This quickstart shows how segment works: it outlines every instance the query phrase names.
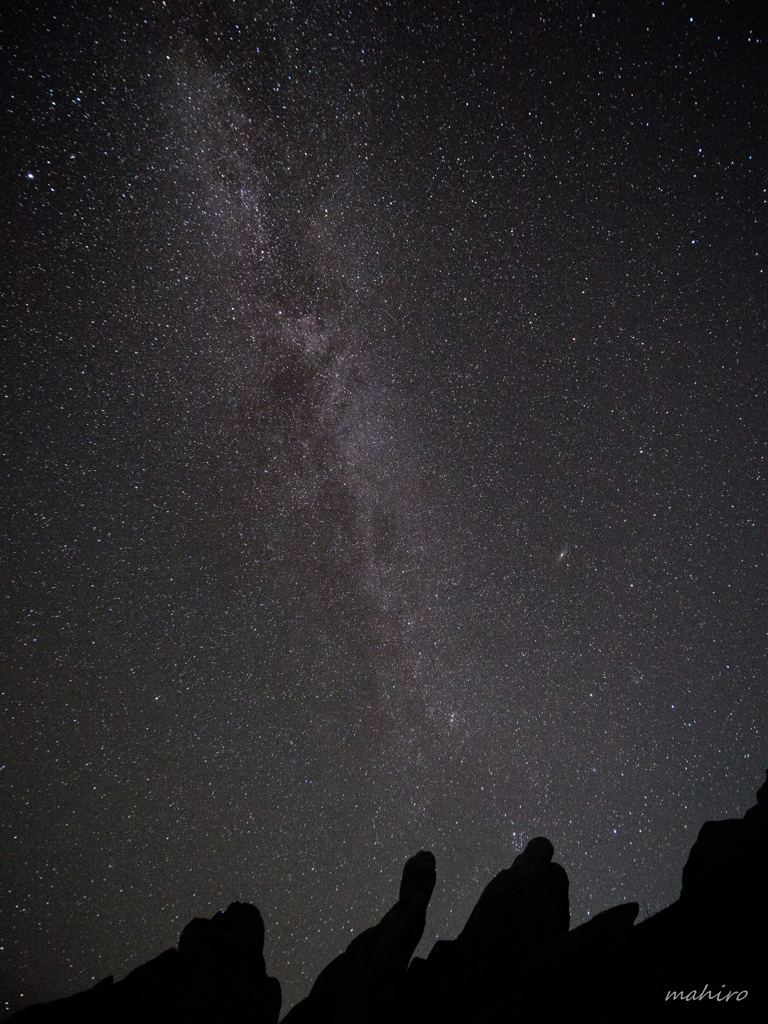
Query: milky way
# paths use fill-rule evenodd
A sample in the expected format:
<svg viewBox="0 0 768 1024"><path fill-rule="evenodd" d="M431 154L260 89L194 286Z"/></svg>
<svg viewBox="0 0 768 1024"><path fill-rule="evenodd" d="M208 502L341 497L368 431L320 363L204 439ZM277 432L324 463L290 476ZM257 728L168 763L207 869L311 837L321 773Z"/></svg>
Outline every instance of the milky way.
<svg viewBox="0 0 768 1024"><path fill-rule="evenodd" d="M31 5L8 25L9 95L3 144L5 222L7 509L4 717L10 742L3 777L7 863L4 987L11 1008L117 977L175 942L183 924L240 899L256 903L266 919L266 960L291 1006L329 960L394 901L403 860L423 847L436 853L438 878L422 947L457 933L485 883L535 835L547 834L571 880L572 921L631 898L648 914L676 899L686 855L704 819L743 814L761 780L766 722L759 626L762 421L760 387L765 325L760 229L765 212L764 15L748 4L549 4L418 6L212 3Z"/></svg>

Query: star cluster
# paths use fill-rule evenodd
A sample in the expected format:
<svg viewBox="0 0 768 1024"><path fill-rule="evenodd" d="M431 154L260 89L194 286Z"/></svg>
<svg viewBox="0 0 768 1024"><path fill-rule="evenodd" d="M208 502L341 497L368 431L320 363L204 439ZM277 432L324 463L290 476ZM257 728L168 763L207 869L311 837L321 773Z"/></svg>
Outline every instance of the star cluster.
<svg viewBox="0 0 768 1024"><path fill-rule="evenodd" d="M184 923L240 899L256 903L267 921L267 969L281 979L286 1007L303 995L322 966L394 902L403 860L423 847L437 855L438 881L421 950L458 932L485 883L535 835L549 835L571 880L572 921L632 898L647 915L676 899L686 855L704 819L743 814L760 782L766 722L759 621L764 300L765 134L765 15L756 4L526 2L518 4L110 3L32 3L8 15L2 214L4 222L6 506L3 827L6 865L3 987L10 1010L121 975L175 942Z"/></svg>

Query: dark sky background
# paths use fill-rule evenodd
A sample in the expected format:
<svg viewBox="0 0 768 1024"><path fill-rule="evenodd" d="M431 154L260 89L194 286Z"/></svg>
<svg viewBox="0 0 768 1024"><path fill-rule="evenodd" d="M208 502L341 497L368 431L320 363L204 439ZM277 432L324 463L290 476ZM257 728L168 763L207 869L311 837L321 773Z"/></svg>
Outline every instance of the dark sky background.
<svg viewBox="0 0 768 1024"><path fill-rule="evenodd" d="M6 475L3 706L4 994L12 1009L121 975L176 942L182 925L243 898L265 915L267 967L282 982L286 1007L306 992L321 967L394 902L403 861L422 847L437 855L438 881L421 950L457 933L486 882L536 834L548 835L571 879L572 922L631 898L649 915L676 898L687 853L703 820L743 814L763 778L766 725L760 590L765 280L761 267L765 208L765 5L748 2L474 3L14 3L4 10L2 185Z"/></svg>

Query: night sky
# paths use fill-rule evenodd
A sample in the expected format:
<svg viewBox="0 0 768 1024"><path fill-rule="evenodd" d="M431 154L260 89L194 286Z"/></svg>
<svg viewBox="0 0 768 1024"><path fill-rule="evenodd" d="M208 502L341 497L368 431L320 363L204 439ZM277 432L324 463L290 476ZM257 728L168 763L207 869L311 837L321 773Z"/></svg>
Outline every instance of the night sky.
<svg viewBox="0 0 768 1024"><path fill-rule="evenodd" d="M2 171L5 439L3 618L3 990L12 1009L117 977L176 943L181 927L238 899L254 902L265 916L267 968L282 981L285 1008L304 995L321 967L395 901L403 861L422 847L434 851L439 875L420 952L457 934L486 882L539 833L550 837L571 881L572 922L631 898L649 915L676 899L686 855L705 819L743 815L763 777L768 710L762 678L764 273L766 40L765 5L748 2L449 3L125 2L8 4L4 11Z"/></svg>

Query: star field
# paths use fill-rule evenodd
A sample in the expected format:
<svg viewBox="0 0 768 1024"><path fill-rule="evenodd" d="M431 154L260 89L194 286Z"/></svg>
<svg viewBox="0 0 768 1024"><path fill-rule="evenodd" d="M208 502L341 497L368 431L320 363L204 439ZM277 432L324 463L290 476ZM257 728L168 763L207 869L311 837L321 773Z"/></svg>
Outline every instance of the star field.
<svg viewBox="0 0 768 1024"><path fill-rule="evenodd" d="M765 170L765 11L750 3L305 4L112 2L31 4L6 16L3 143L5 533L3 659L4 1000L10 1010L118 977L176 942L184 923L240 899L255 903L265 917L267 970L281 979L285 1009L305 995L320 969L394 902L403 861L421 848L434 851L439 875L420 952L458 933L483 887L534 835L548 835L570 877L572 922L631 898L649 915L677 898L683 863L703 821L743 814L763 777L766 719L761 633Z"/></svg>

